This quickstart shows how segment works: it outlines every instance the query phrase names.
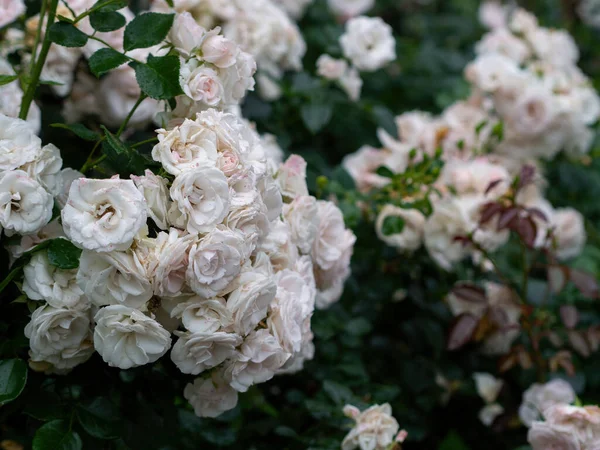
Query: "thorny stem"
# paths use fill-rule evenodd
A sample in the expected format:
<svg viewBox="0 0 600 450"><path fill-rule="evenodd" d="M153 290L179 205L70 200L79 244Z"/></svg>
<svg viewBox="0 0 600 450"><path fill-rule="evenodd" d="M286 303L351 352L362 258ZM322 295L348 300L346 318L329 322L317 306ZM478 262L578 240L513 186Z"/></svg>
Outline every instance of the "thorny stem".
<svg viewBox="0 0 600 450"><path fill-rule="evenodd" d="M51 44L52 44L46 31L38 59L35 62L27 90L24 94L19 115L20 119L25 120L27 116L36 91L40 76L48 54ZM50 0L50 3L48 12L47 29L54 23L58 4L58 0ZM41 32L41 28L39 28L39 32Z"/></svg>

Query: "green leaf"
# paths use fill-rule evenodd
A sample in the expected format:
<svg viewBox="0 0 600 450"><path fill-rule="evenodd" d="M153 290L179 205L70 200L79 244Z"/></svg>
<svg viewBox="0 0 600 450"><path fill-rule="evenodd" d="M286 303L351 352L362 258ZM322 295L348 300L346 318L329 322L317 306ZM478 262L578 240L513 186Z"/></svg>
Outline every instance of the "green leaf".
<svg viewBox="0 0 600 450"><path fill-rule="evenodd" d="M56 86L60 86L64 85L64 83L56 81L48 80L40 80L39 83L41 85Z"/></svg>
<svg viewBox="0 0 600 450"><path fill-rule="evenodd" d="M150 161L147 161L146 158L135 150L127 146L108 130L104 127L102 127L105 133L106 138L102 144L103 153L107 155L108 160L111 166L121 174L129 176L130 173L141 175L144 171Z"/></svg>
<svg viewBox="0 0 600 450"><path fill-rule="evenodd" d="M451 431L445 438L441 444L439 445L438 450L470 450L469 448L463 440L455 431Z"/></svg>
<svg viewBox="0 0 600 450"><path fill-rule="evenodd" d="M82 250L78 248L68 240L62 238L58 238L50 241L48 249L48 259L50 264L60 269L66 270L79 268L79 260Z"/></svg>
<svg viewBox="0 0 600 450"><path fill-rule="evenodd" d="M77 123L73 124L53 123L55 124L51 124L51 127L56 128L60 128L68 130L72 132L77 136L84 140L93 142L99 139L100 135L86 127L85 125Z"/></svg>
<svg viewBox="0 0 600 450"><path fill-rule="evenodd" d="M341 405L351 402L353 395L352 391L347 387L343 385L330 380L326 380L323 384L323 389L336 404Z"/></svg>
<svg viewBox="0 0 600 450"><path fill-rule="evenodd" d="M46 390L43 387L33 393L31 389L27 392L30 392L25 403L24 413L39 420L44 421L54 420L64 418L68 415L61 401L60 397L54 392Z"/></svg>
<svg viewBox="0 0 600 450"><path fill-rule="evenodd" d="M88 61L90 69L95 76L99 77L103 74L127 62L128 58L122 54L110 48L102 48L92 54Z"/></svg>
<svg viewBox="0 0 600 450"><path fill-rule="evenodd" d="M183 94L179 82L179 72L180 66L179 57L175 55L156 57L150 54L146 64L130 63L135 70L136 78L141 89L145 94L152 98L160 100L169 99L178 95Z"/></svg>
<svg viewBox="0 0 600 450"><path fill-rule="evenodd" d="M128 24L125 30L123 44L124 50L127 51L139 48L147 48L161 43L166 37L173 23L174 18L174 14L164 14L149 12L138 16Z"/></svg>
<svg viewBox="0 0 600 450"><path fill-rule="evenodd" d="M78 434L70 429L68 422L63 420L53 420L55 421L48 422L38 429L33 439L32 450L82 450L82 442Z"/></svg>
<svg viewBox="0 0 600 450"><path fill-rule="evenodd" d="M352 335L359 336L364 335L368 333L372 330L372 326L370 322L364 318L361 317L350 320L345 327L346 332Z"/></svg>
<svg viewBox="0 0 600 450"><path fill-rule="evenodd" d="M82 32L74 25L66 22L57 22L52 24L49 30L49 40L64 47L83 47L87 42L88 36Z"/></svg>
<svg viewBox="0 0 600 450"><path fill-rule="evenodd" d="M27 365L22 359L10 359L0 361L0 406L15 399L20 395L24 388L27 380Z"/></svg>
<svg viewBox="0 0 600 450"><path fill-rule="evenodd" d="M0 74L0 86L2 86L10 83L18 79L18 75L14 75Z"/></svg>
<svg viewBox="0 0 600 450"><path fill-rule="evenodd" d="M90 14L90 24L96 31L101 32L108 32L117 30L125 26L126 22L125 17L121 14L115 11L98 11Z"/></svg>
<svg viewBox="0 0 600 450"><path fill-rule="evenodd" d="M94 437L101 439L111 439L119 437L120 433L120 422L118 412L115 406L106 399L98 396L90 405L78 405L77 410L77 416L80 423L87 433Z"/></svg>
<svg viewBox="0 0 600 450"><path fill-rule="evenodd" d="M387 167L385 166L381 166L377 168L376 173L381 176L386 178L390 178L394 177L394 173Z"/></svg>
<svg viewBox="0 0 600 450"><path fill-rule="evenodd" d="M403 233L402 232L405 226L405 221L402 217L394 216L388 216L384 219L382 227L382 231L385 236Z"/></svg>
<svg viewBox="0 0 600 450"><path fill-rule="evenodd" d="M329 122L332 116L333 108L332 104L311 103L302 106L301 111L301 116L304 123L308 130L313 134L315 134L324 128Z"/></svg>
<svg viewBox="0 0 600 450"><path fill-rule="evenodd" d="M93 6L92 10L95 11L110 12L119 10L124 8L128 6L128 0L100 0Z"/></svg>

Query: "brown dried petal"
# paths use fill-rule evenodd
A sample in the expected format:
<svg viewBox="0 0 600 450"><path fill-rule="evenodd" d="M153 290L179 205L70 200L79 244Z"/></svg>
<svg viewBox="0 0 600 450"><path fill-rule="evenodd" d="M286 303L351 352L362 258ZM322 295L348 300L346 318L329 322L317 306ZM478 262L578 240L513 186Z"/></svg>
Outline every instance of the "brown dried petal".
<svg viewBox="0 0 600 450"><path fill-rule="evenodd" d="M477 328L479 321L479 319L469 314L462 314L456 318L450 330L447 346L447 350L457 350L463 346L471 340Z"/></svg>

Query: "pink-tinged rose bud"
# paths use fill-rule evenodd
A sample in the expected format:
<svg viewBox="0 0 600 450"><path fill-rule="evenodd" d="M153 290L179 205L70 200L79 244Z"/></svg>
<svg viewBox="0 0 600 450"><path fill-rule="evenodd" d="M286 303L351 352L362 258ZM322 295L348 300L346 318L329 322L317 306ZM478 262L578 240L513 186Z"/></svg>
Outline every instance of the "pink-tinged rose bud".
<svg viewBox="0 0 600 450"><path fill-rule="evenodd" d="M202 46L202 55L204 60L215 65L220 68L227 68L232 66L235 64L237 55L239 52L239 48L236 43L220 35L212 35L207 37Z"/></svg>

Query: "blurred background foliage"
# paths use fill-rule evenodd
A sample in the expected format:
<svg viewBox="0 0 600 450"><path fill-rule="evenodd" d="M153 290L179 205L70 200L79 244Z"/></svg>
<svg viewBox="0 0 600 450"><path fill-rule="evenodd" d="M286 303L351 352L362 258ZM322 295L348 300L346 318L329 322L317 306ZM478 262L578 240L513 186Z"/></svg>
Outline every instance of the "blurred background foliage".
<svg viewBox="0 0 600 450"><path fill-rule="evenodd" d="M378 0L371 14L380 16L396 30L398 61L384 70L365 75L362 99L352 104L343 93L315 76L315 61L320 54L341 55L337 39L344 29L330 14L324 0L316 0L299 24L308 45L304 72L287 75L282 83L284 94L278 102L268 103L252 93L244 104L244 115L257 124L259 131L274 134L286 152L301 154L309 163L309 187L321 197L337 192L348 222L358 236L353 261L353 273L341 302L313 316L316 356L298 375L280 376L243 394L236 409L216 419L198 419L181 395L187 380L166 357L154 366L124 371L107 367L96 353L89 363L76 368L68 378L43 376L30 371L25 394L0 409L0 437L30 444L42 424L48 433L58 430L78 433L85 449L244 449L337 450L350 422L340 411L346 402L361 407L374 403L391 402L395 418L410 435L404 449L463 450L526 449L525 429L505 420L488 429L478 421L477 412L484 404L475 392L471 374L477 371L496 372L496 360L482 356L471 345L452 353L446 351L447 332L453 318L442 299L457 279L478 276L468 265L451 275L434 266L423 250L409 260L381 244L354 204L351 179L338 166L344 156L367 144L378 146L376 131L380 126L395 135L394 116L415 109L436 113L469 93L461 71L474 55L473 46L484 32L477 19L479 0ZM589 157L581 161L557 160L546 169L549 200L557 206L568 205L580 210L588 220L588 246L574 265L600 276L600 140ZM576 14L576 0L523 0L518 4L536 13L543 25L566 28L573 34L581 50L580 66L594 81L600 88L600 51L597 44L600 32L583 25ZM26 320L22 304L3 305L15 298L15 289L2 293L3 317L0 326L0 357L26 356L27 343L22 333ZM581 362L575 356L576 374L571 380L586 403L600 402L600 358L597 354ZM86 155L81 142L45 125L59 121L59 107L49 97L44 114L44 142L52 141L73 155L66 165L80 166ZM533 371L512 370L505 374L506 386L501 395L508 415L518 409L521 393L535 378ZM572 289L554 302L587 302ZM600 310L592 307L581 320L592 322L600 320ZM501 263L509 270L514 263L510 251ZM441 373L449 381L445 389L435 379ZM317 176L327 176L328 185L318 187Z"/></svg>

